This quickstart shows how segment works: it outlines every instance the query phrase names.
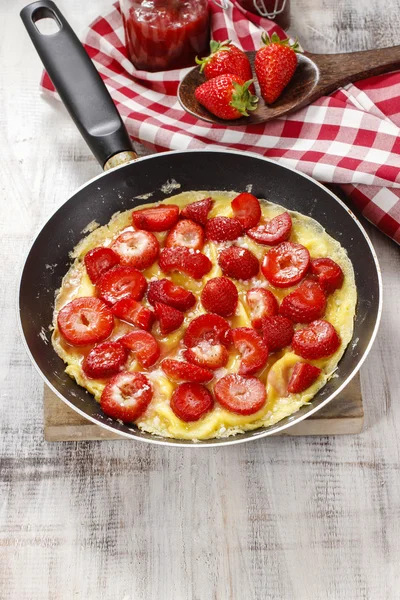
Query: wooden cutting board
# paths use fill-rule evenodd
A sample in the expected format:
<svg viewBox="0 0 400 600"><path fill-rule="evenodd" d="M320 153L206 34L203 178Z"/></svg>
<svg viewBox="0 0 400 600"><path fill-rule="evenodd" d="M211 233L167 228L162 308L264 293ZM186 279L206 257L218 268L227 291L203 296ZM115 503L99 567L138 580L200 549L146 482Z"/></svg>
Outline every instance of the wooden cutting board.
<svg viewBox="0 0 400 600"><path fill-rule="evenodd" d="M364 418L364 414L359 374L357 375L341 394L320 411L278 435L294 435L298 436L356 434L362 431ZM44 391L44 437L48 442L63 441L108 440L126 439L118 435L100 427L87 420L71 409L58 398L46 385Z"/></svg>

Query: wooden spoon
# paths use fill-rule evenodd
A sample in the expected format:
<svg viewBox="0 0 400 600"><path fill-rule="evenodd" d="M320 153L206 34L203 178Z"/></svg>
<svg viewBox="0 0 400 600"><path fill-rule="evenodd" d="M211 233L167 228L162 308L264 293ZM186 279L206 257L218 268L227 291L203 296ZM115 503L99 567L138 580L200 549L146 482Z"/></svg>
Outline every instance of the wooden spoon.
<svg viewBox="0 0 400 600"><path fill-rule="evenodd" d="M296 110L311 103L320 97L331 93L338 88L351 82L360 80L372 76L395 70L400 67L400 46L394 47L349 53L335 54L315 54L307 52L298 55L298 65L294 76L278 100L274 104L267 106L261 96L259 87L255 76L255 82L257 94L260 98L257 109L250 113L250 117L243 117L237 120L228 121L217 118L201 105L197 101L194 93L196 88L205 81L204 75L200 73L200 67L193 68L184 78L181 82L178 91L178 98L183 108L192 115L203 120L213 123L241 126L248 124L262 123ZM247 52L254 73L254 64L255 52Z"/></svg>

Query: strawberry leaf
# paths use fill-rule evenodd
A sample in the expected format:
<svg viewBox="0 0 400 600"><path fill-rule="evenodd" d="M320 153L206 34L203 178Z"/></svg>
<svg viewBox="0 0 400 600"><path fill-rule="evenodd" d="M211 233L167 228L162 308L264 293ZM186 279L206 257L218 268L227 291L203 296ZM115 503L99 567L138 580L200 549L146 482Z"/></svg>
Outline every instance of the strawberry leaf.
<svg viewBox="0 0 400 600"><path fill-rule="evenodd" d="M288 38L281 40L278 35L275 31L270 38L269 34L267 32L263 32L261 38L263 44L267 46L272 44L276 44L291 48L295 52L299 53L303 52L298 42L297 38L293 42Z"/></svg>
<svg viewBox="0 0 400 600"><path fill-rule="evenodd" d="M229 39L222 42L219 42L215 40L210 40L210 53L207 57L201 58L196 57L195 60L196 64L200 65L200 72L202 73L206 65L210 62L217 52L225 51L229 51L230 49L231 40Z"/></svg>
<svg viewBox="0 0 400 600"><path fill-rule="evenodd" d="M249 88L253 83L253 79L250 79L242 85L236 82L232 82L234 89L231 100L230 105L237 110L244 116L249 116L248 111L252 111L256 109L259 98L250 92Z"/></svg>

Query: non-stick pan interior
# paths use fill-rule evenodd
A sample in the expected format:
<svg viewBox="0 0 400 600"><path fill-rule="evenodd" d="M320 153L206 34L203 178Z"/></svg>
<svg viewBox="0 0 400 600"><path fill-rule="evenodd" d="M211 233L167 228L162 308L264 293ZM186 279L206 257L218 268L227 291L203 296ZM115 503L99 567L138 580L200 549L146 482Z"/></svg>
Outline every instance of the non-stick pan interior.
<svg viewBox="0 0 400 600"><path fill-rule="evenodd" d="M131 437L170 443L176 442L144 433L106 418L92 396L74 382L64 371L64 364L54 351L50 339L54 296L69 266L69 252L84 235L83 230L93 220L102 225L107 223L116 211L122 211L144 203L163 200L179 192L191 190L231 190L242 191L251 185L255 195L308 215L320 222L330 235L339 240L346 249L355 269L358 299L354 336L339 365L337 373L316 396L310 406L303 407L298 413L269 428L237 435L233 438L196 442L196 446L217 443L242 441L271 433L308 415L334 395L353 374L362 361L375 334L380 312L380 277L372 249L364 233L348 209L323 187L299 173L259 157L232 152L191 151L154 155L110 172L90 182L71 197L50 219L39 234L30 251L22 275L20 291L20 316L23 333L32 357L48 384L71 405L93 420ZM178 442L186 445L194 442Z"/></svg>

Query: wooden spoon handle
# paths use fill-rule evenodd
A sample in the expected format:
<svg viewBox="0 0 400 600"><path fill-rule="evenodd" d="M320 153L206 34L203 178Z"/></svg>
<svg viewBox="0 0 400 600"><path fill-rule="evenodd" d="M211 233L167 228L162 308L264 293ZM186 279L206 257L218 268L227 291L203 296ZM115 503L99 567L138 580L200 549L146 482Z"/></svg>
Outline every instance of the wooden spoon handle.
<svg viewBox="0 0 400 600"><path fill-rule="evenodd" d="M319 67L319 80L313 91L311 101L322 95L328 94L338 88L351 82L360 80L368 77L377 75L400 68L400 46L349 53L333 54L329 55L325 54L320 54L304 53Z"/></svg>

